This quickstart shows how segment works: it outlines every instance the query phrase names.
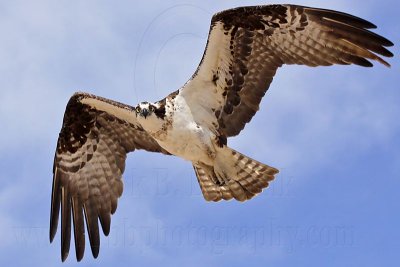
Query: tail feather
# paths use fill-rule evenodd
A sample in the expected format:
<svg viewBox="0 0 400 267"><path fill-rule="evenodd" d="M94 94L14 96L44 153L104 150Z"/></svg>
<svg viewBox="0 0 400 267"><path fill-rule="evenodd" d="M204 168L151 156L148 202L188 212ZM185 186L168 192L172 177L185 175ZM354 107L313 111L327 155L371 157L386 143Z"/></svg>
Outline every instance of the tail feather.
<svg viewBox="0 0 400 267"><path fill-rule="evenodd" d="M201 167L197 165L193 165L200 187L204 197L207 201L218 201L222 199L227 200L229 200L233 198L233 196L228 186L225 185L219 186L214 182L210 176L206 173L207 167Z"/></svg>
<svg viewBox="0 0 400 267"><path fill-rule="evenodd" d="M229 188L232 193L233 197L237 200L242 202L252 198L255 194L254 194L247 190L246 189L239 181L236 181L232 179L228 183Z"/></svg>
<svg viewBox="0 0 400 267"><path fill-rule="evenodd" d="M196 164L193 166L204 197L207 201L229 200L233 198L240 201L245 201L250 199L261 192L265 188L270 184L268 183L274 179L274 175L279 172L277 169L261 163L246 156L225 146L217 155L214 166L208 166Z"/></svg>

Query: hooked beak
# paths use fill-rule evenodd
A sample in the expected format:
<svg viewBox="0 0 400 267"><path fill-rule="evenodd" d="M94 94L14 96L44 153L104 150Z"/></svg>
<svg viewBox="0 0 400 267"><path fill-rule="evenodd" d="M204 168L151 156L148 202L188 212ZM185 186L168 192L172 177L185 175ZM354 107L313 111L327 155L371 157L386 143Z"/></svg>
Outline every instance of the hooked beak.
<svg viewBox="0 0 400 267"><path fill-rule="evenodd" d="M144 116L145 120L146 118L149 113L147 109L142 109L141 114L143 116Z"/></svg>

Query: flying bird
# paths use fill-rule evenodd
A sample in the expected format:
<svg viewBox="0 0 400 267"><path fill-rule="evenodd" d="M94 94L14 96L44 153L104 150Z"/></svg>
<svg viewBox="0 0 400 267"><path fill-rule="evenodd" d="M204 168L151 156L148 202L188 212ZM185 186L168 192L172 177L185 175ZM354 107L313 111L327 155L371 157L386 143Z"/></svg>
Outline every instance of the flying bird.
<svg viewBox="0 0 400 267"><path fill-rule="evenodd" d="M83 257L85 248L85 221L93 257L98 257L100 245L99 222L106 237L110 231L111 215L117 210L117 202L123 191L122 175L124 171L127 153L139 149L177 156L191 162L205 200L210 201L231 200L246 201L258 194L273 180L279 170L248 157L227 146L227 138L238 135L259 109L260 102L269 87L278 68L285 64L294 64L312 66L348 65L353 64L371 68L370 59L391 66L379 56L392 57L392 53L385 48L394 45L389 40L370 31L375 25L363 19L342 12L294 5L269 5L234 8L217 13L212 17L206 48L198 68L190 79L178 90L157 102L142 102L134 107L87 93L75 93L68 102L58 140L54 159L50 222L50 242L55 238L61 208L61 257L63 262L67 257L70 249L72 215L75 243L76 257L79 262Z"/></svg>

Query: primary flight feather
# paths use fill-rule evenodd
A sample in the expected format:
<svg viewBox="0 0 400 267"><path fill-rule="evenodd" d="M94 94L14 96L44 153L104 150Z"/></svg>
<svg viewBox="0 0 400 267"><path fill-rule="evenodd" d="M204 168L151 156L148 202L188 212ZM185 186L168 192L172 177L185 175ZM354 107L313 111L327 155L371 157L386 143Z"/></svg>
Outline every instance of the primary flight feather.
<svg viewBox="0 0 400 267"><path fill-rule="evenodd" d="M204 198L208 201L214 201L234 199L244 201L250 199L262 191L273 179L278 170L248 157L228 147L227 138L238 134L259 109L259 103L267 90L278 68L284 64L295 64L311 66L347 65L354 64L371 68L371 59L390 66L381 56L392 57L392 53L385 48L393 45L390 41L368 30L377 27L370 22L342 12L294 5L270 5L264 6L242 7L223 11L212 16L208 40L203 57L195 73L185 85L156 103L142 102L134 107L86 93L77 93L72 96L67 105L54 159L52 196L50 222L50 240L52 241L56 233L61 208L61 255L63 262L69 254L72 227L74 231L77 261L83 258L85 246L85 221L93 256L98 257L100 244L99 223L105 235L109 234L112 214L116 211L118 199L123 191L122 177L127 153L138 149L178 156L192 162Z"/></svg>

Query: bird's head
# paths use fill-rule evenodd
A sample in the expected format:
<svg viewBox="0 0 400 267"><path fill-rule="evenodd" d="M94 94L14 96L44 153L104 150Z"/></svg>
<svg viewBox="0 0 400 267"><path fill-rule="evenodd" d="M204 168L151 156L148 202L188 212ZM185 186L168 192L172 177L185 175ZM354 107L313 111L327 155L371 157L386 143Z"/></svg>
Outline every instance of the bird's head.
<svg viewBox="0 0 400 267"><path fill-rule="evenodd" d="M138 122L143 126L146 130L155 132L161 128L164 121L165 113L165 107L159 103L140 102L135 108L135 111Z"/></svg>
<svg viewBox="0 0 400 267"><path fill-rule="evenodd" d="M136 115L140 120L141 118L145 119L149 118L154 115L155 110L156 108L154 104L147 102L142 102L138 104L135 109Z"/></svg>

